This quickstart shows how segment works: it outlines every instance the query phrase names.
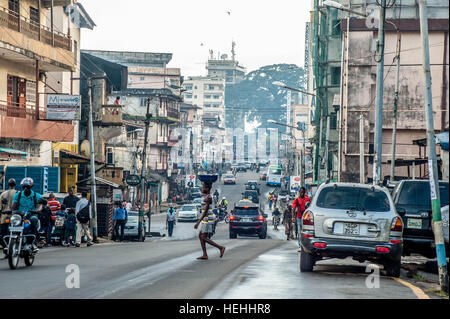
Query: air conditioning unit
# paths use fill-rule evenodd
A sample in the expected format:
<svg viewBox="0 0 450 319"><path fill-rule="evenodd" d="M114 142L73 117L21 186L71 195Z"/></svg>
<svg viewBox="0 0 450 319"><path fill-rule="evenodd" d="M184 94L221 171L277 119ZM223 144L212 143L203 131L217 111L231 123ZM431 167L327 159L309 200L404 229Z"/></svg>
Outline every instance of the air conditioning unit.
<svg viewBox="0 0 450 319"><path fill-rule="evenodd" d="M53 156L52 154L53 159L52 162L53 160L53 165L59 165L59 152L61 151L54 149L53 152Z"/></svg>
<svg viewBox="0 0 450 319"><path fill-rule="evenodd" d="M113 148L107 148L106 159L107 164L113 165L114 163L114 157Z"/></svg>

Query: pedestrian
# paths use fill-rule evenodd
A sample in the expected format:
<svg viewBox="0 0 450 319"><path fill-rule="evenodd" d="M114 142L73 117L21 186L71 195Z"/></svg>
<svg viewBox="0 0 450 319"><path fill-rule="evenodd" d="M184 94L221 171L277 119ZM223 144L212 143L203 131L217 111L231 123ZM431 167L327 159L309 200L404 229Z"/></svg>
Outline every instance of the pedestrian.
<svg viewBox="0 0 450 319"><path fill-rule="evenodd" d="M270 193L268 194L269 210L272 210L273 198L273 197L272 193Z"/></svg>
<svg viewBox="0 0 450 319"><path fill-rule="evenodd" d="M7 217L11 214L14 195L18 192L15 190L16 184L16 180L12 178L8 180L8 185L9 189L0 195L0 243L3 248L7 246L7 244L3 242L3 237L8 234L8 225L9 225L6 221Z"/></svg>
<svg viewBox="0 0 450 319"><path fill-rule="evenodd" d="M68 246L70 245L74 246L75 245L76 235L76 228L77 220L75 214L75 209L73 208L69 208L68 211L66 224L65 231L64 245Z"/></svg>
<svg viewBox="0 0 450 319"><path fill-rule="evenodd" d="M52 191L49 195L49 200L48 198L47 204L50 209L52 214L50 224L51 222L51 229L54 226L58 212L61 210L61 205L55 198L55 196L53 192Z"/></svg>
<svg viewBox="0 0 450 319"><path fill-rule="evenodd" d="M199 234L199 238L203 254L202 256L196 259L203 260L207 260L208 258L206 247L206 243L207 243L219 249L220 251L220 258L222 258L225 251L225 247L217 244L208 237L209 233L213 233L213 227L216 220L216 217L212 211L212 199L210 193L213 184L204 182L202 190L204 197L202 204L202 214L199 220L195 225L193 229L197 229L200 223L202 224Z"/></svg>
<svg viewBox="0 0 450 319"><path fill-rule="evenodd" d="M132 206L133 207L131 202L129 202L127 203L125 208L128 212L132 210Z"/></svg>
<svg viewBox="0 0 450 319"><path fill-rule="evenodd" d="M306 210L306 204L312 200L306 195L306 191L305 187L301 187L300 190L298 197L293 201L292 208L294 211L294 213L292 217L292 221L293 223L297 222L297 236L299 250L301 247L301 234L302 222L301 220L303 212Z"/></svg>
<svg viewBox="0 0 450 319"><path fill-rule="evenodd" d="M89 229L89 223L91 216L91 210L90 203L87 199L87 193L82 191L82 197L76 204L75 212L77 220L77 224L76 229L77 227L76 238L76 247L80 247L82 234L87 237L87 246L91 246L93 244Z"/></svg>
<svg viewBox="0 0 450 319"><path fill-rule="evenodd" d="M114 212L113 219L115 223L114 232L114 240L117 241L118 237L120 242L122 242L124 238L124 233L125 225L127 222L128 218L128 214L127 210L123 207L123 203L117 202L117 207ZM120 229L120 238L119 235L119 227Z"/></svg>
<svg viewBox="0 0 450 319"><path fill-rule="evenodd" d="M76 205L79 200L79 198L75 195L74 194L74 187L70 187L68 191L69 191L69 195L67 196L63 199L63 203L66 207L67 208L76 208Z"/></svg>
<svg viewBox="0 0 450 319"><path fill-rule="evenodd" d="M51 209L48 205L48 201L43 198L39 199L38 204L40 204L40 209L39 218L40 222L41 230L45 231L46 235L46 246L50 246L51 240L51 236L53 227L51 222L53 214L52 213Z"/></svg>
<svg viewBox="0 0 450 319"><path fill-rule="evenodd" d="M286 241L287 240L290 240L292 237L292 226L293 222L292 215L292 211L291 207L286 207L283 213L283 221L282 221L285 227L285 233L287 237Z"/></svg>
<svg viewBox="0 0 450 319"><path fill-rule="evenodd" d="M169 209L167 210L166 225L166 226L168 230L168 236L171 237L172 237L173 231L176 221L176 212L172 204L171 204Z"/></svg>

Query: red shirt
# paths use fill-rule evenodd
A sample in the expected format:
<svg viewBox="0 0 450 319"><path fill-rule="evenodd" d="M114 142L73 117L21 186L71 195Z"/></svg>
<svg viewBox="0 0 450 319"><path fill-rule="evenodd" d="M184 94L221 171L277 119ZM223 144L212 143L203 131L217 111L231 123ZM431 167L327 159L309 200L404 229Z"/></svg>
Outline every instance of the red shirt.
<svg viewBox="0 0 450 319"><path fill-rule="evenodd" d="M299 197L296 198L293 203L292 206L293 209L297 208L297 218L301 218L302 217L302 213L306 210L306 203L311 202L311 199L305 194L303 198Z"/></svg>
<svg viewBox="0 0 450 319"><path fill-rule="evenodd" d="M56 219L56 216L55 216L57 213L61 208L61 207L60 203L56 200L55 199L53 200L48 200L47 204L50 208L52 212L52 219Z"/></svg>

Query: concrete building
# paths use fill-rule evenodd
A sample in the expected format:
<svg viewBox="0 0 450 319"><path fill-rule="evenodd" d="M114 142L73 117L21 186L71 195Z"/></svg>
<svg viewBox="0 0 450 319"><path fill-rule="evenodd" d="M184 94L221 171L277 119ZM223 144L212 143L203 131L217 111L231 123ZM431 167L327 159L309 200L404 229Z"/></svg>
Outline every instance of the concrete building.
<svg viewBox="0 0 450 319"><path fill-rule="evenodd" d="M318 13L318 19L311 21L311 43L309 51L313 66L310 73L309 90L320 98L309 98L309 106L314 110L319 101L323 102L322 113L315 111L314 132L320 124L320 135L313 137L322 141L319 163L323 166L324 152L325 147L326 117L330 117L329 155L332 159L329 176L343 181L359 181L359 118L362 113L364 119L365 171L365 181L371 181L374 156L374 139L376 62L373 57L378 25L367 24L368 20L354 15L347 21L348 13L328 7L322 9L326 14ZM399 108L398 119L396 157L399 162L394 173L397 178L412 176L411 167L415 159L420 157L418 147L412 142L426 137L424 105L423 80L419 18L419 4L413 0L405 0L387 9L386 38L385 45L383 133L382 178L389 175L392 142L393 108L395 85L395 64L393 60L396 53L397 36L396 27L401 35ZM448 1L429 1L428 15L433 102L436 133L448 128ZM374 1L352 1L351 9L363 13L378 17L378 7ZM414 163L416 177L427 177L426 164L418 165ZM313 1L313 10L315 10L317 1ZM337 1L347 6L347 1ZM316 30L320 41L314 37Z"/></svg>
<svg viewBox="0 0 450 319"><path fill-rule="evenodd" d="M92 29L95 25L81 4L76 1L55 1L53 7L51 1L4 0L0 2L0 147L10 148L23 152L24 157L9 159L7 166L19 165L24 166L61 166L60 190L66 192L68 184L73 184L76 180L76 165L68 164L64 160L60 161L59 150L77 151L78 137L78 121L64 121L46 120L46 95L50 93L78 95L80 82L71 80L71 76L79 76L80 65L79 60L80 28Z"/></svg>
<svg viewBox="0 0 450 319"><path fill-rule="evenodd" d="M210 56L208 60L206 68L208 71L208 77L213 78L221 78L225 79L226 84L233 84L241 82L245 76L246 70L243 66L239 65L239 62L235 60L235 52L234 48L235 44L233 41L232 48L232 56L229 60L227 54L222 54L221 56L219 52L216 59L212 50L210 50Z"/></svg>

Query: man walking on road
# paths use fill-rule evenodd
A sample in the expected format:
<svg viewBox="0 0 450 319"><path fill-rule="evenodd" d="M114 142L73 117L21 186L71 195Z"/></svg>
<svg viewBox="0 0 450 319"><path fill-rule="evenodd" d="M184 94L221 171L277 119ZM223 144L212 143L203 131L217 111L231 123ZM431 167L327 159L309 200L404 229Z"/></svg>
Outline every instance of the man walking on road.
<svg viewBox="0 0 450 319"><path fill-rule="evenodd" d="M220 258L222 258L225 251L225 247L219 245L213 241L209 237L208 239L208 234L213 232L213 228L216 220L216 217L212 211L212 199L210 193L212 185L208 183L204 183L202 190L203 195L204 193L204 199L202 205L202 214L198 222L195 224L194 229L197 229L200 223L202 224L200 229L199 238L203 252L203 256L196 258L203 261L208 259L206 248L206 243L207 243L219 249L220 251Z"/></svg>
<svg viewBox="0 0 450 319"><path fill-rule="evenodd" d="M170 205L170 207L167 212L166 223L167 221L168 236L171 237L172 237L174 227L176 218L176 212L172 205Z"/></svg>
<svg viewBox="0 0 450 319"><path fill-rule="evenodd" d="M124 238L124 233L125 225L127 222L128 218L128 214L127 210L123 207L123 204L119 202L117 207L114 212L113 219L115 223L114 232L115 238L113 239L118 240L118 238L120 242L122 242ZM120 238L119 235L119 227L120 229Z"/></svg>
<svg viewBox="0 0 450 319"><path fill-rule="evenodd" d="M81 238L84 234L87 238L87 246L92 246L92 238L89 231L89 223L91 216L91 209L89 201L87 199L87 193L82 191L82 197L76 204L77 231L76 236L76 247L80 247L81 242Z"/></svg>
<svg viewBox="0 0 450 319"><path fill-rule="evenodd" d="M306 210L306 204L312 200L306 195L306 191L305 187L301 187L300 190L298 197L295 199L292 205L293 212L295 212L296 212L296 216L295 213L294 213L292 217L292 221L293 223L297 222L297 236L299 250L301 247L301 234L300 234L302 226L302 222L301 220L303 212Z"/></svg>

